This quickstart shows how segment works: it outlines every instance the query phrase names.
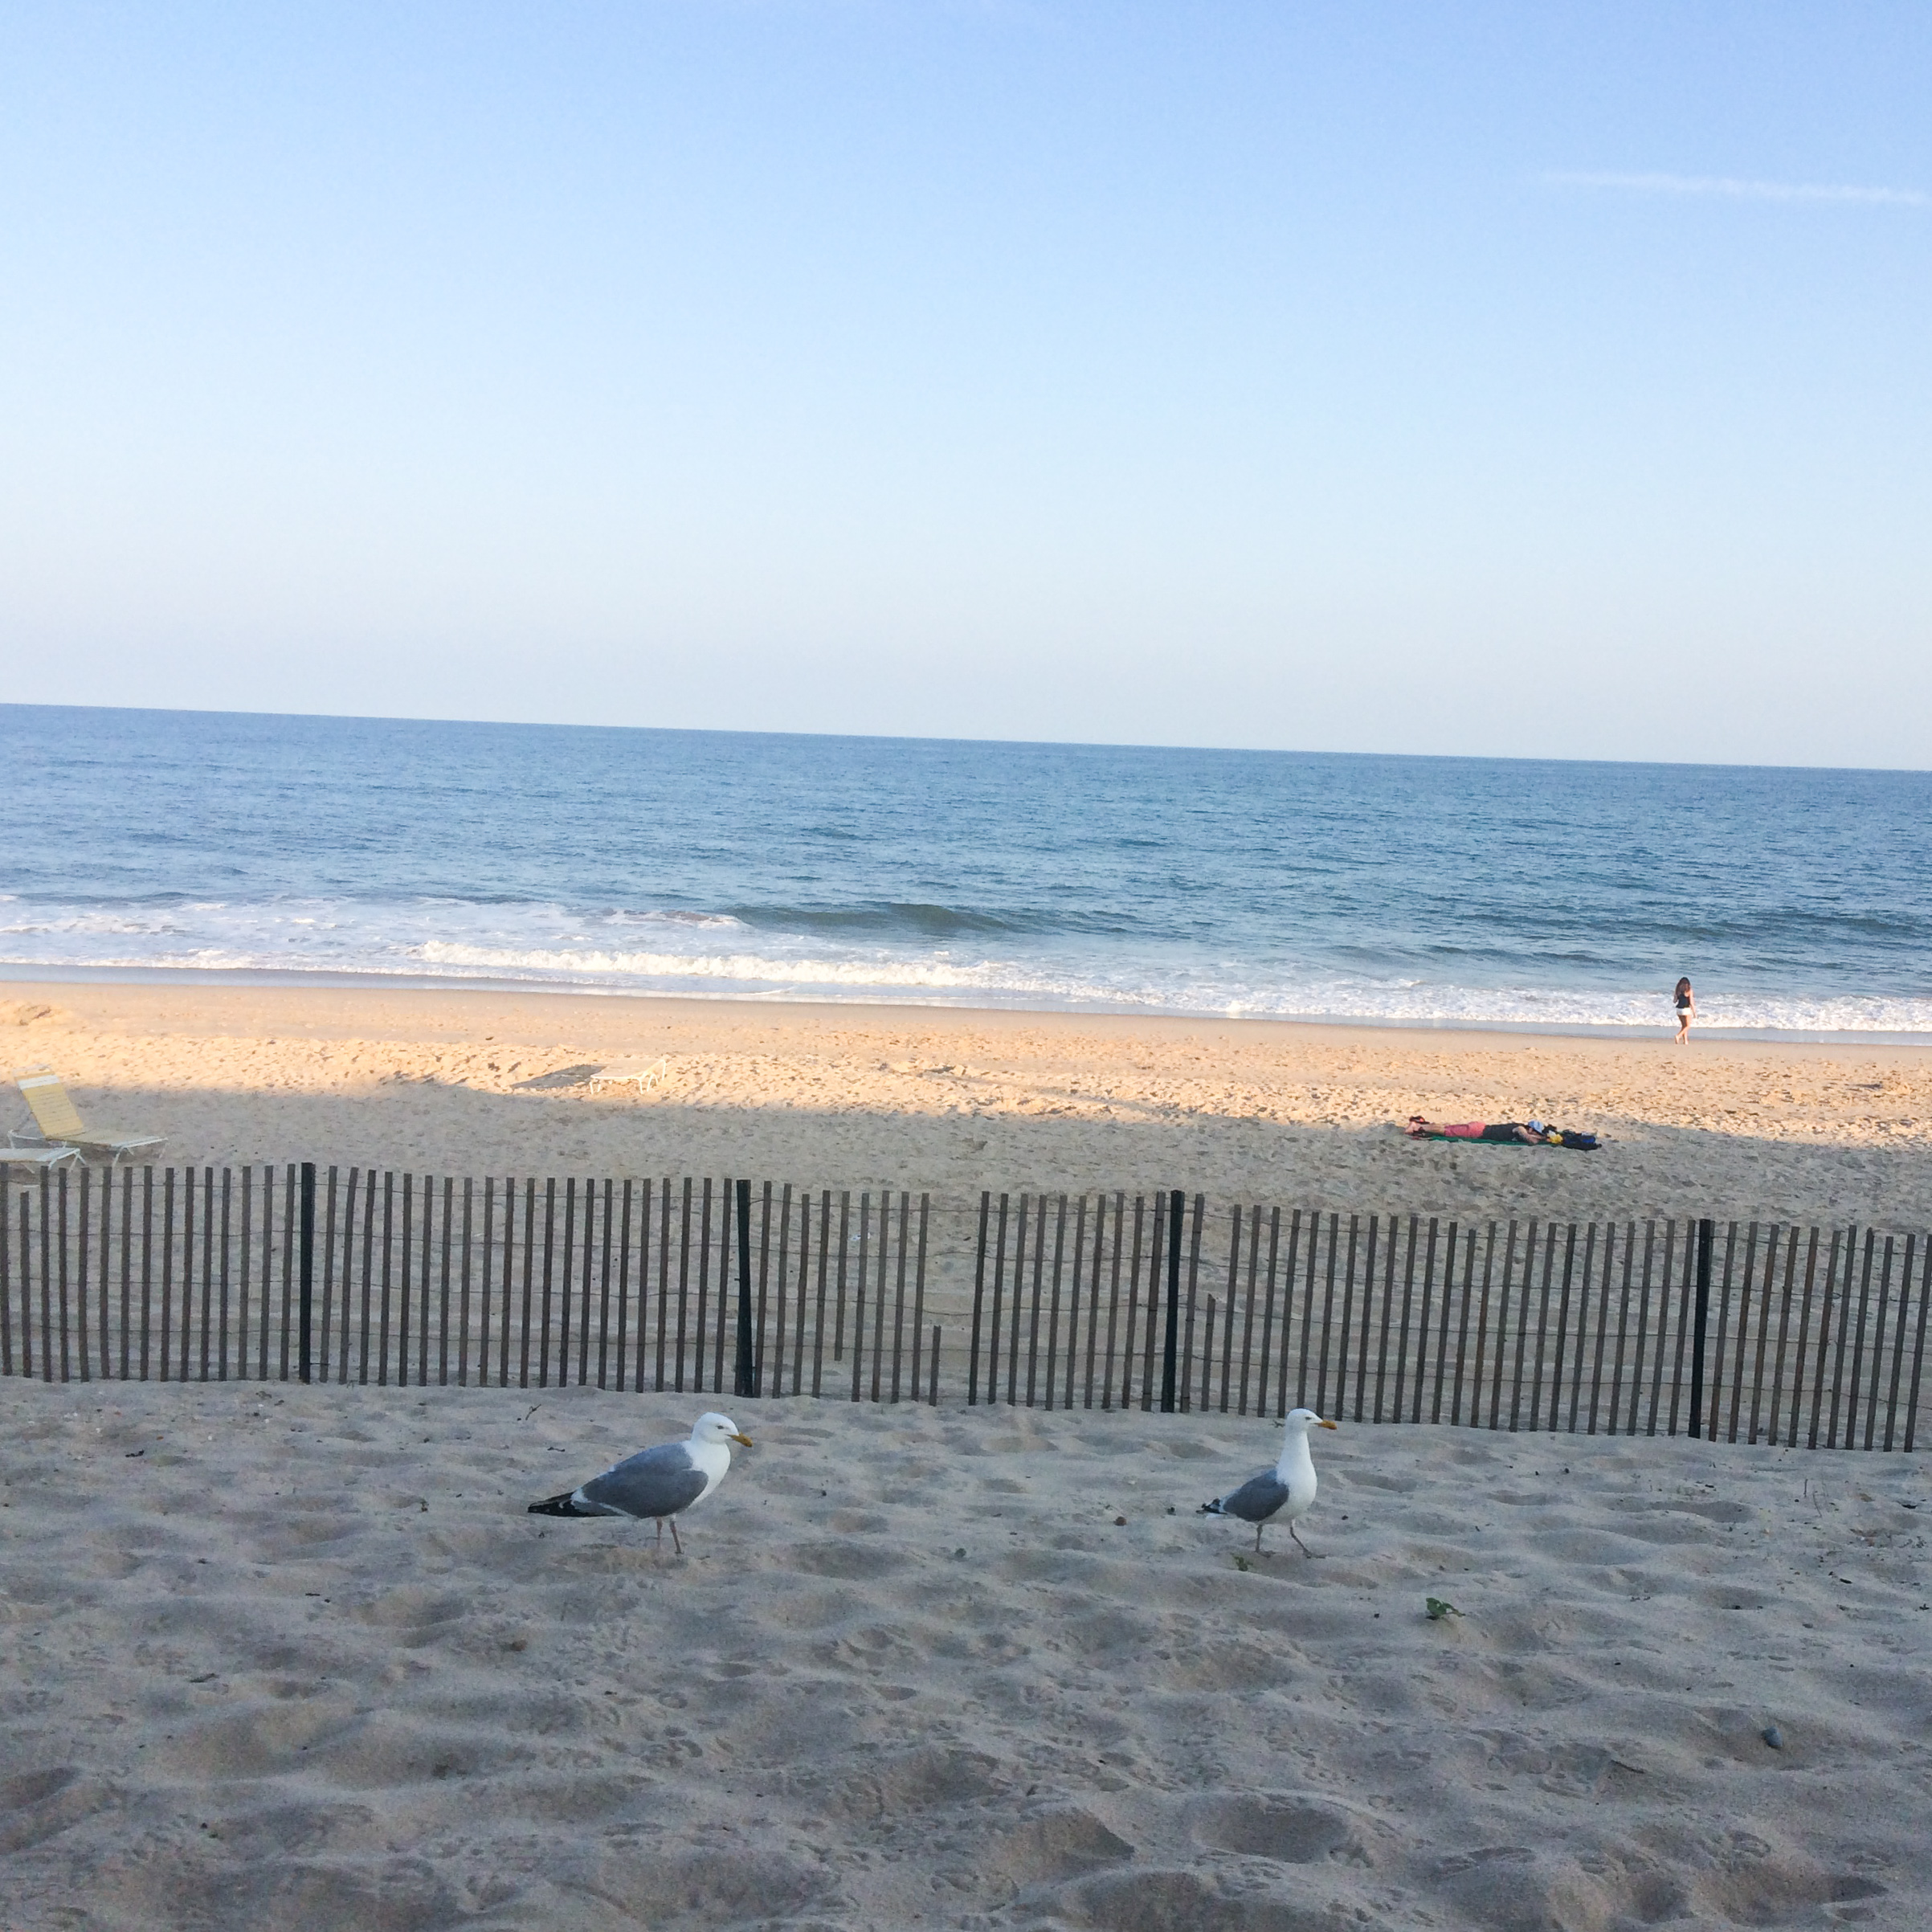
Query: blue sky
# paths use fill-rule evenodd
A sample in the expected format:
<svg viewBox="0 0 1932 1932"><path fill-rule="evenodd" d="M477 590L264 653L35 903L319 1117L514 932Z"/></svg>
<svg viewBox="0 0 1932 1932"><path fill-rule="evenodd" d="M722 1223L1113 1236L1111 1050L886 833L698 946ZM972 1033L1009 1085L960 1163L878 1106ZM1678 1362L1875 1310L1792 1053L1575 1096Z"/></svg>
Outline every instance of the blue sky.
<svg viewBox="0 0 1932 1932"><path fill-rule="evenodd" d="M102 6L68 2L0 18L0 627L13 699L700 726L1432 752L1926 766L1932 762L1931 10L1919 3L1402 6L1248 0L625 0L625 3Z"/></svg>

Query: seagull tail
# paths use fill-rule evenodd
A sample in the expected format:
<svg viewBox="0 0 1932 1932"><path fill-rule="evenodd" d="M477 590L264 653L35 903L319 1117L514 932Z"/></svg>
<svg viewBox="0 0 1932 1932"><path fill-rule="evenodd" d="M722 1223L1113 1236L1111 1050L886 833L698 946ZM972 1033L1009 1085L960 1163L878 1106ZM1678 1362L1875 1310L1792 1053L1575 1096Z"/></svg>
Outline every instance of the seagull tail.
<svg viewBox="0 0 1932 1932"><path fill-rule="evenodd" d="M1197 1513L1203 1513L1223 1514L1223 1499L1215 1498L1201 1505Z"/></svg>
<svg viewBox="0 0 1932 1932"><path fill-rule="evenodd" d="M601 1513L582 1507L575 1501L575 1492L561 1494L528 1505L528 1513L566 1517L587 1517Z"/></svg>

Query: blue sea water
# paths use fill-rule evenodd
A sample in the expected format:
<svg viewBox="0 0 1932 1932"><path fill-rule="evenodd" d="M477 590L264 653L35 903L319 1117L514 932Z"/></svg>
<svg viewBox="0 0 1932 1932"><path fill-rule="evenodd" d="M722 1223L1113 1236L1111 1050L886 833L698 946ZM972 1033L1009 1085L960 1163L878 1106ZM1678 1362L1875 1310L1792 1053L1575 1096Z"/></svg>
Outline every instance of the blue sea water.
<svg viewBox="0 0 1932 1932"><path fill-rule="evenodd" d="M18 979L208 973L762 997L1618 1030L1667 1028L1671 985L1689 974L1707 1027L1781 1034L1932 1036L1932 774L1210 751L0 706L11 826L0 861L0 973Z"/></svg>

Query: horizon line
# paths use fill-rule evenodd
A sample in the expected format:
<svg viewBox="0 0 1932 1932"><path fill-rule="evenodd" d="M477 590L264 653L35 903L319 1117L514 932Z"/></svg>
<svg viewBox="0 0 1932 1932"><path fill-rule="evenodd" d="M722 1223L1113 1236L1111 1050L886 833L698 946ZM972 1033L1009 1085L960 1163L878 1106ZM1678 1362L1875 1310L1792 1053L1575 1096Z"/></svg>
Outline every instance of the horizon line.
<svg viewBox="0 0 1932 1932"><path fill-rule="evenodd" d="M468 728L606 732L646 732L701 735L946 745L1036 746L1044 749L1210 753L1244 756L1399 759L1559 765L1619 766L1696 770L1874 773L1926 775L1932 767L1607 757L1556 757L1506 753L1351 750L1274 745L1178 744L1149 741L953 736L936 733L771 730L737 726L594 723L513 718L455 718L423 714L397 715L213 709L203 707L61 704L0 700L0 714L13 711L96 711L168 717L288 719L361 724L434 724Z"/></svg>

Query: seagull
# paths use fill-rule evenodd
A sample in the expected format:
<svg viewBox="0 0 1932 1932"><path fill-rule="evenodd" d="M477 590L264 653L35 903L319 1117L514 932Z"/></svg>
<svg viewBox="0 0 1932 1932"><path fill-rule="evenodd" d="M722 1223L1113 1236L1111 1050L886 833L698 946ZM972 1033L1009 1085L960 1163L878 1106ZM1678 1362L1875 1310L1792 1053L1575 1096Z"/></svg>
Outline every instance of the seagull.
<svg viewBox="0 0 1932 1932"><path fill-rule="evenodd" d="M699 1417L687 1440L658 1445L633 1455L574 1490L529 1505L529 1513L560 1517L619 1516L657 1522L657 1547L660 1549L665 1522L669 1520L676 1553L683 1554L674 1517L705 1499L717 1488L731 1466L731 1442L750 1447L751 1441L728 1415L709 1411Z"/></svg>
<svg viewBox="0 0 1932 1932"><path fill-rule="evenodd" d="M1292 1538L1306 1556L1313 1556L1294 1529L1295 1522L1307 1513L1315 1501L1317 1484L1308 1440L1311 1428L1337 1428L1338 1425L1305 1407L1297 1407L1287 1415L1283 1453L1273 1470L1254 1476L1229 1494L1202 1505L1200 1513L1234 1517L1256 1525L1256 1550L1260 1551L1262 1530L1267 1522L1281 1514Z"/></svg>

